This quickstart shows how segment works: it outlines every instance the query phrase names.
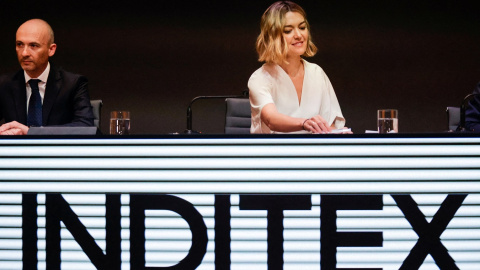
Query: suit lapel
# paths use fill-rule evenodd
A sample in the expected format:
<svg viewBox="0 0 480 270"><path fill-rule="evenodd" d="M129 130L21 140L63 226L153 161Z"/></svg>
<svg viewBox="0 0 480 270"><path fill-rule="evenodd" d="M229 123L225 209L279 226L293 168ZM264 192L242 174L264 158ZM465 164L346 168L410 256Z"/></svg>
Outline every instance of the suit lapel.
<svg viewBox="0 0 480 270"><path fill-rule="evenodd" d="M61 87L61 75L59 71L52 66L51 67L46 86L45 94L43 102L42 111L42 123L45 127L47 125L49 116L52 108L54 104L59 91Z"/></svg>
<svg viewBox="0 0 480 270"><path fill-rule="evenodd" d="M16 116L17 121L25 125L27 121L26 94L26 86L25 81L24 72L25 71L21 70L14 76L14 80L12 80L11 85L12 96L13 96L16 112L17 118Z"/></svg>

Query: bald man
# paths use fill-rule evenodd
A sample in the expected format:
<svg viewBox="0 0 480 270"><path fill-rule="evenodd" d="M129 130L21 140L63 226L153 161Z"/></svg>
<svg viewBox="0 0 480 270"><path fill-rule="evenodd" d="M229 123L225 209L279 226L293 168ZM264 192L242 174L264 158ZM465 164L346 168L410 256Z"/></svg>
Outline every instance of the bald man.
<svg viewBox="0 0 480 270"><path fill-rule="evenodd" d="M0 120L4 118L5 122L0 128L0 135L26 135L30 126L93 126L93 114L87 87L87 81L86 77L58 69L49 63L49 58L55 54L57 46L54 42L54 32L48 23L39 19L32 19L22 24L18 29L16 35L16 51L19 63L22 69L16 73L0 76Z"/></svg>

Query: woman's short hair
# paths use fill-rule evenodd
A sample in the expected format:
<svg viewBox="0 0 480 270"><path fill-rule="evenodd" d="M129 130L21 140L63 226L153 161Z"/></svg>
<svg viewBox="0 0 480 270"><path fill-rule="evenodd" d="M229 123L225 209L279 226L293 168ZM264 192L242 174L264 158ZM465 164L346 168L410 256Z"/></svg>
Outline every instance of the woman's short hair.
<svg viewBox="0 0 480 270"><path fill-rule="evenodd" d="M286 62L286 58L288 51L288 45L283 36L284 27L286 22L285 16L287 12L297 12L302 15L305 19L306 26L308 31L308 39L307 48L303 56L311 57L315 55L317 51L317 47L313 44L311 36L310 26L307 20L305 11L298 5L290 1L279 1L272 4L264 13L261 19L261 25L260 23L261 32L256 41L256 49L259 56L259 62L271 62L277 64L281 64Z"/></svg>

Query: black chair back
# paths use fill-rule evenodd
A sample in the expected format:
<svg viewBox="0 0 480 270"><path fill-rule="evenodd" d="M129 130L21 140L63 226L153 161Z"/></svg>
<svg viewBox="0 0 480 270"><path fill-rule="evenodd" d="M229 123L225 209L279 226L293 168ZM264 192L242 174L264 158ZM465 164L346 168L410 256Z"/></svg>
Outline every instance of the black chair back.
<svg viewBox="0 0 480 270"><path fill-rule="evenodd" d="M94 124L99 130L101 126L101 109L103 105L103 104L102 100L90 100L91 103L94 116Z"/></svg>
<svg viewBox="0 0 480 270"><path fill-rule="evenodd" d="M225 134L250 134L251 118L251 114L250 103L248 98L226 98L226 107L225 130Z"/></svg>
<svg viewBox="0 0 480 270"><path fill-rule="evenodd" d="M449 131L456 131L460 123L460 107L447 107L446 111L447 115L447 124L448 122L447 129Z"/></svg>

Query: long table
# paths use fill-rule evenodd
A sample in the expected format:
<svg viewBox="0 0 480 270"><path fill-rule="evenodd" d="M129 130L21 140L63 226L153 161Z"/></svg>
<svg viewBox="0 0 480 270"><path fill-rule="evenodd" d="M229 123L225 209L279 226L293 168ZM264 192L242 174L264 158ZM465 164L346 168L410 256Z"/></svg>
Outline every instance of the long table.
<svg viewBox="0 0 480 270"><path fill-rule="evenodd" d="M248 269L455 269L480 269L480 138L472 134L443 133L437 134L278 136L176 135L114 137L37 136L0 138L0 269Z"/></svg>

